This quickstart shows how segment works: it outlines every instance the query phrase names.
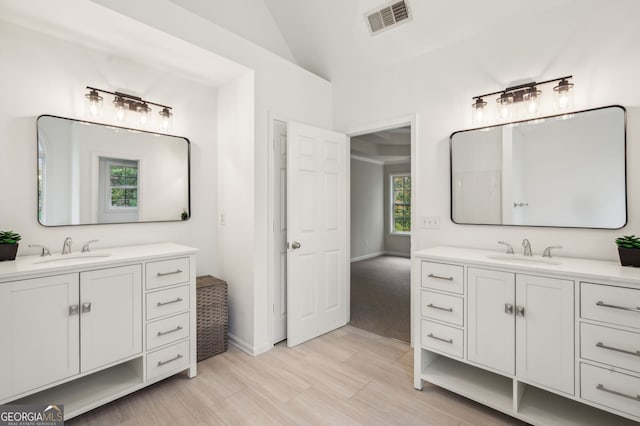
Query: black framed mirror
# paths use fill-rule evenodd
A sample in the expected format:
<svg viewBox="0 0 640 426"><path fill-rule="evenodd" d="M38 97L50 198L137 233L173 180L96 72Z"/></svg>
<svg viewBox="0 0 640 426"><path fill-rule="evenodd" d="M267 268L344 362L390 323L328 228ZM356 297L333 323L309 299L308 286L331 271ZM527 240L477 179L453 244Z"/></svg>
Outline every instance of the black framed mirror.
<svg viewBox="0 0 640 426"><path fill-rule="evenodd" d="M43 115L37 118L38 222L45 226L87 225L92 224L157 222L187 220L190 216L190 141L186 138L48 115Z"/></svg>
<svg viewBox="0 0 640 426"><path fill-rule="evenodd" d="M615 105L566 114L455 132L450 136L451 176L451 219L455 224L468 224L618 229L626 225L627 217L626 188L626 111L624 107Z"/></svg>

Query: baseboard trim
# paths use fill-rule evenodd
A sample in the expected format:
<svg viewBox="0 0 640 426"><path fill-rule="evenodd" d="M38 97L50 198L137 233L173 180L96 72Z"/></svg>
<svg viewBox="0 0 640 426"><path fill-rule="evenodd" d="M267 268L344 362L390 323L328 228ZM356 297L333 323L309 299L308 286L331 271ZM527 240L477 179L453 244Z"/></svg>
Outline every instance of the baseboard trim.
<svg viewBox="0 0 640 426"><path fill-rule="evenodd" d="M385 255L401 257L410 258L410 253L401 252L391 251L385 251L384 253Z"/></svg>
<svg viewBox="0 0 640 426"><path fill-rule="evenodd" d="M254 350L252 346L247 342L231 333L228 333L229 343L238 349L252 356L255 356Z"/></svg>
<svg viewBox="0 0 640 426"><path fill-rule="evenodd" d="M381 251L380 252L376 252L361 256L355 257L356 258L351 258L351 263L369 259L372 258L384 255L387 252Z"/></svg>

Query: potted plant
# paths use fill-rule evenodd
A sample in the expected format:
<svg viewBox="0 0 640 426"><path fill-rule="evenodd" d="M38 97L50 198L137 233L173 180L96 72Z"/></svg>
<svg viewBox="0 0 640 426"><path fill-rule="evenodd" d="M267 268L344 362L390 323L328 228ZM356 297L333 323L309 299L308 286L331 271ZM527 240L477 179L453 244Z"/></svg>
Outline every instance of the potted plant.
<svg viewBox="0 0 640 426"><path fill-rule="evenodd" d="M615 240L618 247L618 249L620 260L622 266L633 266L640 267L640 239L634 235L629 235L627 236L620 237Z"/></svg>
<svg viewBox="0 0 640 426"><path fill-rule="evenodd" d="M0 231L0 261L11 260L15 260L18 248L18 243L21 239L20 235L12 231Z"/></svg>

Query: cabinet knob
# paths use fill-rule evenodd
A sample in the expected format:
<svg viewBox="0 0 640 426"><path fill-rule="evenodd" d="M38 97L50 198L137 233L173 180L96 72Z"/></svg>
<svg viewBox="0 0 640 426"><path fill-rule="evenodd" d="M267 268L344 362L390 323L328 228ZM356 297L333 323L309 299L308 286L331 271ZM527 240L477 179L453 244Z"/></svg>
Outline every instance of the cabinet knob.
<svg viewBox="0 0 640 426"><path fill-rule="evenodd" d="M524 317L525 315L525 307L523 306L516 305L516 315Z"/></svg>
<svg viewBox="0 0 640 426"><path fill-rule="evenodd" d="M79 305L75 304L76 305L70 305L68 309L68 312L69 316L78 315L79 313Z"/></svg>
<svg viewBox="0 0 640 426"><path fill-rule="evenodd" d="M508 314L513 314L514 312L514 308L512 304L505 303L504 308L504 312Z"/></svg>
<svg viewBox="0 0 640 426"><path fill-rule="evenodd" d="M91 302L85 302L87 303L82 303L82 308L81 312L83 313L87 313L91 312Z"/></svg>

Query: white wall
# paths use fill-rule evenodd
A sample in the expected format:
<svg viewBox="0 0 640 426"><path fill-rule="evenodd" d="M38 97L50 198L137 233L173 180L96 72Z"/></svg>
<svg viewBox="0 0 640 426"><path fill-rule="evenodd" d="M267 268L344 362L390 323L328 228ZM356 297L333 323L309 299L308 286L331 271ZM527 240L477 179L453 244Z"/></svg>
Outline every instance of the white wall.
<svg viewBox="0 0 640 426"><path fill-rule="evenodd" d="M269 199L268 149L272 146L268 130L269 112L279 119L303 122L320 127L332 128L332 87L330 83L254 44L186 10L169 0L93 0L93 2L137 20L152 27L180 38L204 50L215 53L254 70L255 104L254 123L243 122L236 124L242 126L254 126L252 146L248 141L240 147L249 158L253 158L253 182L241 184L228 180L229 190L243 192L253 197L253 204L245 225L253 228L253 232L239 234L236 238L242 238L244 242L224 247L224 277L231 286L237 286L238 301L245 304L241 309L245 314L231 317L237 327L230 337L244 349L252 353L264 352L272 347L269 337L271 325L269 320L272 309L270 298L268 256L269 248L267 237L273 226L268 223ZM229 217L237 211L238 205L221 203L219 213ZM247 255L252 253L253 261L247 261ZM255 301L252 309L247 301ZM231 271L243 271L237 274Z"/></svg>
<svg viewBox="0 0 640 426"><path fill-rule="evenodd" d="M384 251L383 198L383 165L351 158L351 180L350 184L351 196L351 228L350 244L351 260L365 258L369 255L380 254Z"/></svg>
<svg viewBox="0 0 640 426"><path fill-rule="evenodd" d="M390 178L391 174L402 173L411 173L411 166L409 162L405 164L389 164L384 166L384 229L383 233L384 237L384 249L386 253L397 255L404 255L409 256L411 251L410 239L410 235L399 235L390 233L391 227L391 187ZM417 230L417 224L411 223L412 233Z"/></svg>
<svg viewBox="0 0 640 426"><path fill-rule="evenodd" d="M420 188L416 216L441 216L440 230L419 230L416 249L445 244L449 245L498 249L496 240L505 240L517 247L523 238L530 238L535 253L540 253L546 245L563 244L560 255L616 260L617 254L614 238L623 233L637 233L636 227L640 226L640 124L640 94L637 77L640 73L640 56L629 53L636 51L640 33L637 18L640 14L640 3L633 0L619 0L612 2L588 1L559 5L551 13L537 14L534 10L527 18L487 28L485 32L430 53L409 58L397 64L335 77L334 83L334 120L336 129L345 131L365 124L417 113L418 152L416 173ZM505 88L512 81L527 78L541 80L567 75L574 75L576 110L618 103L627 107L628 211L628 224L624 230L585 230L546 228L456 225L449 220L450 206L448 137L454 131L471 127L471 104L473 96Z"/></svg>
<svg viewBox="0 0 640 426"><path fill-rule="evenodd" d="M10 100L0 105L0 148L5 166L0 168L0 197L3 201L0 210L0 229L11 229L22 234L19 255L38 253L26 247L30 242L48 245L52 251L59 252L65 237L73 237L75 251L85 240L100 239L95 248L168 241L173 241L199 248L197 274L219 274L221 269L216 246L218 230L213 218L217 209L216 193L217 175L209 171L217 162L216 145L217 90L151 67L119 57L114 53L90 49L0 21L0 58L1 68L0 92ZM84 97L86 85L109 88L113 81L130 82L132 87L148 87L142 95L146 98L166 102L174 107L175 116L173 133L188 137L192 143L192 176L191 189L193 217L188 222L84 226L47 228L38 224L36 217L36 117L42 114L84 119ZM102 121L110 122L112 118L104 116Z"/></svg>

